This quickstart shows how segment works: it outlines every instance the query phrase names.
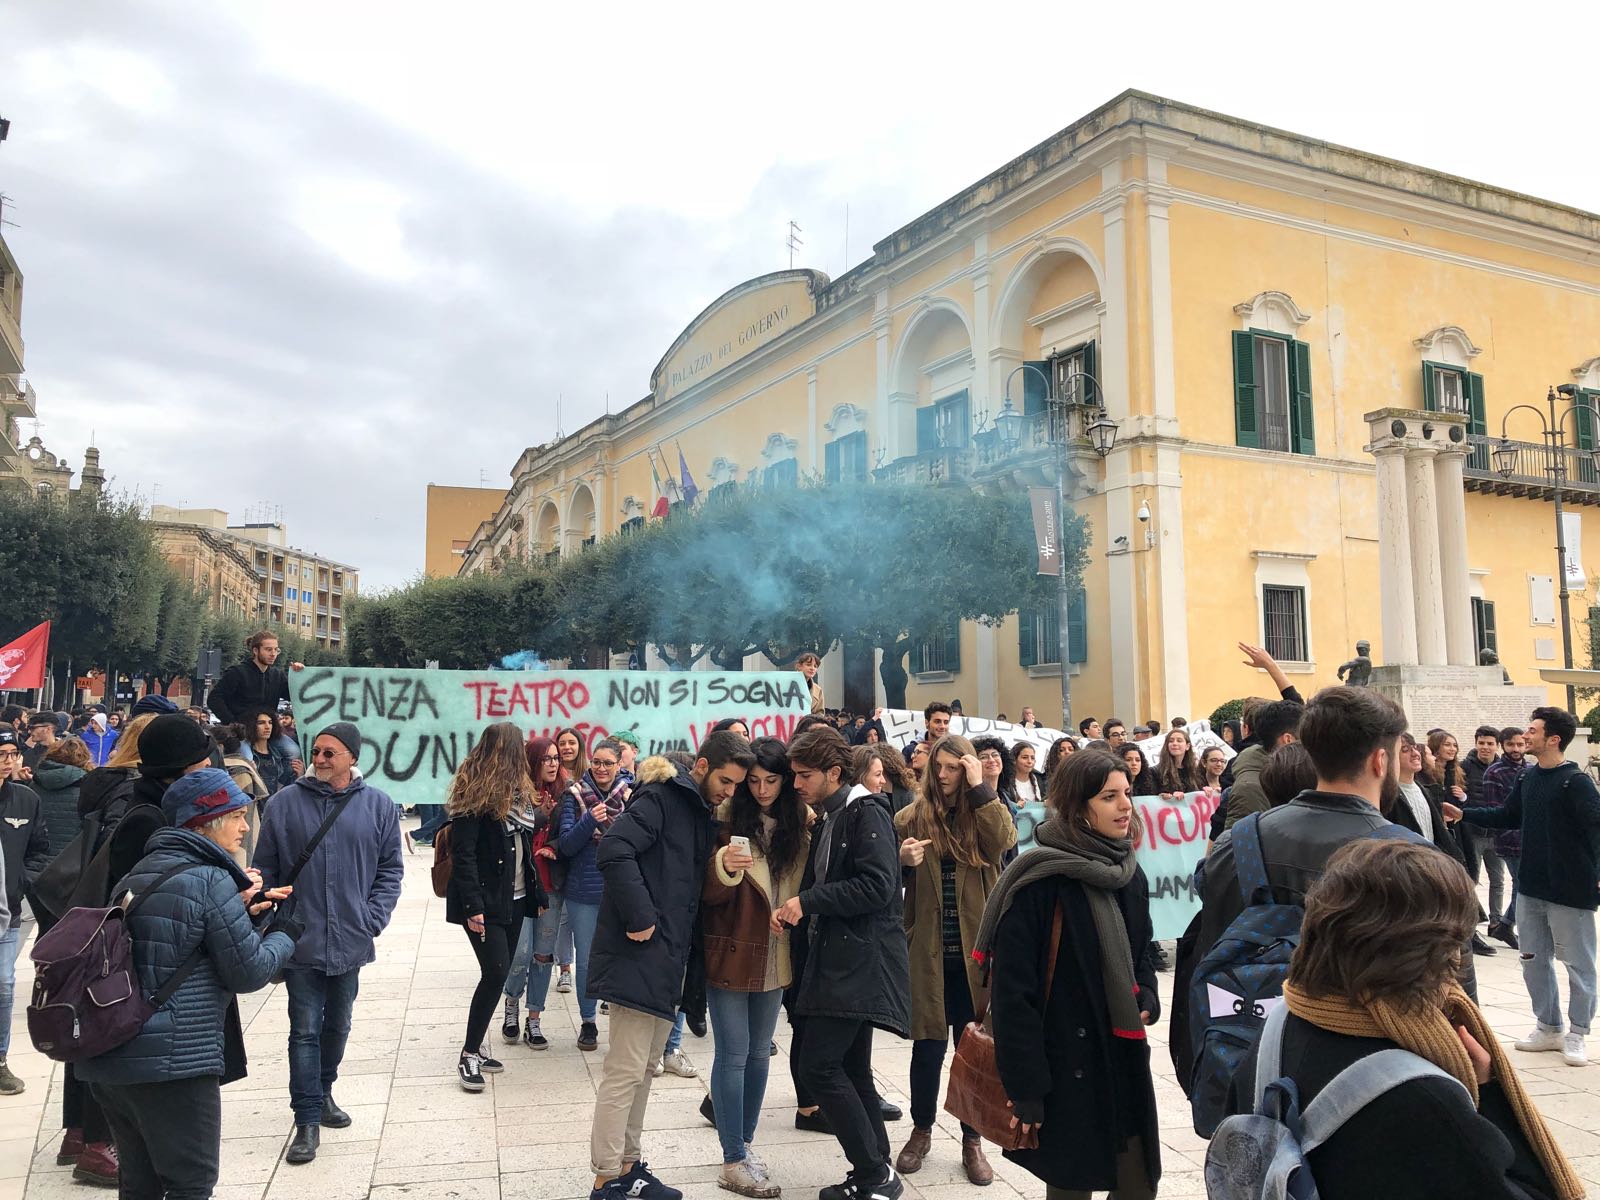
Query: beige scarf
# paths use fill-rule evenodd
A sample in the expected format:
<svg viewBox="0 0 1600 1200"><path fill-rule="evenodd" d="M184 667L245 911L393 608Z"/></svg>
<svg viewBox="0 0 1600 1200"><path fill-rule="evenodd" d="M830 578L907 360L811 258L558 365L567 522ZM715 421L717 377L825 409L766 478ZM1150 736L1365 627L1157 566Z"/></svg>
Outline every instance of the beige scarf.
<svg viewBox="0 0 1600 1200"><path fill-rule="evenodd" d="M1461 1025L1491 1056L1492 1074L1510 1103L1522 1131L1561 1200L1578 1200L1585 1195L1584 1188L1545 1124L1479 1008L1458 985L1452 984L1442 1006L1411 1014L1386 1001L1363 1005L1342 998L1309 996L1286 982L1282 990L1289 1012L1325 1030L1347 1036L1386 1039L1436 1065L1460 1081L1471 1094L1475 1107L1479 1101L1479 1086L1473 1064L1455 1029Z"/></svg>

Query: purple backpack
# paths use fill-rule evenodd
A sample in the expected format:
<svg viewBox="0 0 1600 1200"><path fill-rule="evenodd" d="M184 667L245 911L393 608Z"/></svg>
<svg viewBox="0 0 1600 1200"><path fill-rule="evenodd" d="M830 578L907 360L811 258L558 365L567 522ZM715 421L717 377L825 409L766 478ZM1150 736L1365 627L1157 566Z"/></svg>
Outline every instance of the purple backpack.
<svg viewBox="0 0 1600 1200"><path fill-rule="evenodd" d="M156 1011L165 1006L198 964L203 943L197 946L155 995L147 999L139 986L128 920L140 904L173 876L203 864L185 863L165 871L125 908L119 905L106 908L73 907L45 934L39 937L29 956L35 964L34 992L26 1013L30 1037L36 1049L53 1060L70 1063L99 1056L130 1041Z"/></svg>

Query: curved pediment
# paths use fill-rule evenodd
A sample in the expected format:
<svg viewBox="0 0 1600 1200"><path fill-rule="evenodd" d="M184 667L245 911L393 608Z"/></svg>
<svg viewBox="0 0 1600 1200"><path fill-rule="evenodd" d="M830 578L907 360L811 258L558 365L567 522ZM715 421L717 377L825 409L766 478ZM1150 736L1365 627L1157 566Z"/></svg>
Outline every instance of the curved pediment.
<svg viewBox="0 0 1600 1200"><path fill-rule="evenodd" d="M830 282L827 275L811 269L792 269L760 276L730 289L700 313L678 337L652 373L651 391L658 403L666 401L696 385L800 325L815 313L815 296Z"/></svg>

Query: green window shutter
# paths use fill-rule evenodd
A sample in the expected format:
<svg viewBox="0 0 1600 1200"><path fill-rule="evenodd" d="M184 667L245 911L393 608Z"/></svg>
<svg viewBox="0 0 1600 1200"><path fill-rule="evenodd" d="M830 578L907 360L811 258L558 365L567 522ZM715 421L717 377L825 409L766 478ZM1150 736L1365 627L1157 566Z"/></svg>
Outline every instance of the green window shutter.
<svg viewBox="0 0 1600 1200"><path fill-rule="evenodd" d="M961 669L960 623L956 622L951 628L945 639L945 670L952 674L959 674Z"/></svg>
<svg viewBox="0 0 1600 1200"><path fill-rule="evenodd" d="M1236 444L1242 447L1258 448L1260 444L1257 414L1257 390L1254 374L1253 336L1247 331L1233 331L1233 351L1235 394Z"/></svg>
<svg viewBox="0 0 1600 1200"><path fill-rule="evenodd" d="M1080 664L1087 661L1087 633L1086 590L1080 588L1070 597L1067 614L1068 625L1067 634L1069 663Z"/></svg>
<svg viewBox="0 0 1600 1200"><path fill-rule="evenodd" d="M1469 436L1486 437L1487 433L1483 378L1481 374L1469 373L1464 375L1469 420L1467 430ZM1490 466L1489 447L1485 442L1469 443L1467 465L1474 469L1487 471Z"/></svg>
<svg viewBox="0 0 1600 1200"><path fill-rule="evenodd" d="M1576 430L1577 447L1586 451L1595 449L1595 432L1593 406L1596 396L1594 391L1585 389L1578 391L1572 402L1577 413L1573 419Z"/></svg>
<svg viewBox="0 0 1600 1200"><path fill-rule="evenodd" d="M931 453L938 449L937 424L937 405L916 409L916 451L919 455Z"/></svg>
<svg viewBox="0 0 1600 1200"><path fill-rule="evenodd" d="M1018 613L1019 664L1023 667L1031 667L1036 665L1038 661L1036 620L1034 610L1029 607L1023 607Z"/></svg>
<svg viewBox="0 0 1600 1200"><path fill-rule="evenodd" d="M1092 378L1082 381L1082 397L1084 402L1099 407L1103 404L1095 382L1098 378L1096 344L1093 340L1083 346L1083 372Z"/></svg>
<svg viewBox="0 0 1600 1200"><path fill-rule="evenodd" d="M1050 363L1046 361L1028 361L1022 364L1025 369L1020 373L1023 384L1023 404L1022 411L1025 416L1045 411L1049 392Z"/></svg>
<svg viewBox="0 0 1600 1200"><path fill-rule="evenodd" d="M1310 346L1306 343L1295 340L1292 344L1291 366L1293 374L1292 381L1291 444L1295 453L1315 455L1314 415L1312 398Z"/></svg>
<svg viewBox="0 0 1600 1200"><path fill-rule="evenodd" d="M849 476L857 482L865 482L868 477L868 455L867 432L863 430L849 436L846 440L852 447L854 459Z"/></svg>
<svg viewBox="0 0 1600 1200"><path fill-rule="evenodd" d="M1433 364L1424 362L1422 366L1423 378L1423 406L1426 411L1437 411L1437 394L1435 378L1435 369Z"/></svg>
<svg viewBox="0 0 1600 1200"><path fill-rule="evenodd" d="M840 441L836 439L825 444L825 477L828 483L836 483L840 481Z"/></svg>

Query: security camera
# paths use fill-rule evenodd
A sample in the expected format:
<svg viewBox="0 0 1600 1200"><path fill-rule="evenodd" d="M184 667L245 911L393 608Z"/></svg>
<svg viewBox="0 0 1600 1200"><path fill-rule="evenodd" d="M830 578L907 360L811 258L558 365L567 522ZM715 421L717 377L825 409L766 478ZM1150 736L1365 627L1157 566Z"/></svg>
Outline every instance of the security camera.
<svg viewBox="0 0 1600 1200"><path fill-rule="evenodd" d="M1148 523L1151 518L1151 511L1148 502L1142 502L1137 512L1138 520L1142 523Z"/></svg>
<svg viewBox="0 0 1600 1200"><path fill-rule="evenodd" d="M1113 545L1119 547L1127 547L1129 539L1125 536L1119 536L1114 539Z"/></svg>

